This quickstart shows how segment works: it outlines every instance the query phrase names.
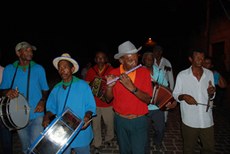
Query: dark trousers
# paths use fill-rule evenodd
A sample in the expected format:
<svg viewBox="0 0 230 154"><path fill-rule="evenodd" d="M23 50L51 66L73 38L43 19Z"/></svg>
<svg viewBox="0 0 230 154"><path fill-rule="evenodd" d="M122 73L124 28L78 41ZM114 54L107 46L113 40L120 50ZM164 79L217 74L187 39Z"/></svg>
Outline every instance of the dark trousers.
<svg viewBox="0 0 230 154"><path fill-rule="evenodd" d="M156 110L149 110L148 117L147 115L148 119L148 140L147 144L148 142L146 149L146 154L150 152L150 138L153 137L153 140L154 144L159 145L161 145L164 137L165 131L165 119L164 112L158 109ZM154 132L153 136L151 136L151 130L154 130Z"/></svg>
<svg viewBox="0 0 230 154"><path fill-rule="evenodd" d="M186 125L182 123L182 128L183 144L184 144L183 148L184 154L191 154L195 153L194 150L197 144L198 138L200 139L202 145L201 148L201 153L204 154L214 154L214 143L215 145L214 138L214 128L213 126L206 128L193 128Z"/></svg>
<svg viewBox="0 0 230 154"><path fill-rule="evenodd" d="M133 119L127 119L115 114L114 121L115 119L115 129L118 141L119 148L120 154L144 154L147 140L147 129L148 131L147 117L145 116L138 117Z"/></svg>
<svg viewBox="0 0 230 154"><path fill-rule="evenodd" d="M154 136L153 138L154 144L159 145L161 145L164 137L165 127L165 119L164 112L158 109L159 110L150 110L148 115L149 121L149 131L147 132L150 132L150 129L154 129Z"/></svg>
<svg viewBox="0 0 230 154"><path fill-rule="evenodd" d="M11 154L13 153L12 142L12 134L7 127L6 128L2 121L1 119L0 122L0 136L1 146L4 154Z"/></svg>

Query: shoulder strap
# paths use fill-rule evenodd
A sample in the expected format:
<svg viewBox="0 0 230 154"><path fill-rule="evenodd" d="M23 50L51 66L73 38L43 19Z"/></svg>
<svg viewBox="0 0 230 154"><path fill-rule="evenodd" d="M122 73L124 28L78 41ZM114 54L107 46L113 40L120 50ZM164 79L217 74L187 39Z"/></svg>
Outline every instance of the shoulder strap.
<svg viewBox="0 0 230 154"><path fill-rule="evenodd" d="M19 65L18 63L15 71L14 74L10 88L11 89L12 89L15 78L17 72L18 66Z"/></svg>
<svg viewBox="0 0 230 154"><path fill-rule="evenodd" d="M96 74L99 76L104 76L104 75L109 67L111 66L107 65L106 69L102 72L105 72L101 75L96 71L94 67L91 68L96 72Z"/></svg>
<svg viewBox="0 0 230 154"><path fill-rule="evenodd" d="M26 97L28 101L29 99L29 89L30 85L29 87L30 83L30 77L31 67L29 62L28 72L27 85L27 97Z"/></svg>

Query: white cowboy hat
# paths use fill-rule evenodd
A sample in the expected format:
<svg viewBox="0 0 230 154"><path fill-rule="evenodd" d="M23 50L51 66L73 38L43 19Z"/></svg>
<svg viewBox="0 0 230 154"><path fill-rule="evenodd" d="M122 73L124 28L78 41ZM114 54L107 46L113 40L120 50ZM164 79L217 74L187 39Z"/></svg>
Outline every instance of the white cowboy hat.
<svg viewBox="0 0 230 154"><path fill-rule="evenodd" d="M59 61L64 60L66 60L72 63L75 69L74 70L73 74L77 72L79 70L79 66L77 62L78 61L76 61L72 58L71 57L68 53L63 53L61 56L54 59L53 62L54 67L58 70L58 65Z"/></svg>
<svg viewBox="0 0 230 154"><path fill-rule="evenodd" d="M123 56L127 54L132 54L137 53L140 49L141 51L142 47L139 47L137 50L136 47L129 41L127 41L125 42L120 45L119 45L118 49L118 53L113 56L115 57L113 58L118 59Z"/></svg>

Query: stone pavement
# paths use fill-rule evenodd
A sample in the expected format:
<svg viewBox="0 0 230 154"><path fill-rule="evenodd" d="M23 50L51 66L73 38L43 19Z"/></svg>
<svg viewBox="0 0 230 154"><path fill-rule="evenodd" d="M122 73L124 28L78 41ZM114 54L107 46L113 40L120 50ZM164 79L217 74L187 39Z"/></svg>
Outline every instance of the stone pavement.
<svg viewBox="0 0 230 154"><path fill-rule="evenodd" d="M230 109L230 89L228 88L224 102L222 106L217 106L217 107L213 109L214 114L215 128L215 139L216 143L215 148L217 154L225 154L230 153L230 115L229 117ZM183 147L180 129L181 122L180 117L179 105L178 107L171 111L170 110L168 116L168 121L165 136L163 143L163 145L164 151L160 152L163 154L182 154L182 145ZM103 154L119 154L119 150L117 144L116 138L115 138L110 145L107 145L103 144L101 152ZM14 139L13 146L13 150L14 154L23 154L20 150L20 144L17 133L13 133L13 141ZM151 140L151 154L156 153L156 149ZM196 150L198 154L199 152L198 147L200 146L198 144ZM92 154L93 154L93 148L92 150ZM2 154L2 152L0 152L0 154Z"/></svg>

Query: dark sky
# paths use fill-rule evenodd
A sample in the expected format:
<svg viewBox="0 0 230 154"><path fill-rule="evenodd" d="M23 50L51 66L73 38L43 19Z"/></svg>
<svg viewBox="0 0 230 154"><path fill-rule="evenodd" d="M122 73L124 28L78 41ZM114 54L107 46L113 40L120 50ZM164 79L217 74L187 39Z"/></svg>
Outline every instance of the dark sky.
<svg viewBox="0 0 230 154"><path fill-rule="evenodd" d="M64 52L70 52L76 60L83 65L86 61L92 57L93 53L98 50L104 50L112 56L117 52L118 45L127 40L133 42L137 47L142 46L145 42L150 37L159 44L171 50L183 47L189 38L191 31L199 30L201 23L205 21L205 1L199 0L188 1L180 0L159 0L161 1L150 0L136 1L117 1L93 2L89 1L85 2L76 1L72 3L68 2L56 2L50 3L38 1L28 2L25 4L20 1L18 4L4 6L0 6L6 10L2 12L1 31L2 42L0 48L2 55L1 63L6 64L12 62L15 57L14 47L18 42L27 41L35 45L38 49L34 56L40 61L48 65L52 65L52 59Z"/></svg>

